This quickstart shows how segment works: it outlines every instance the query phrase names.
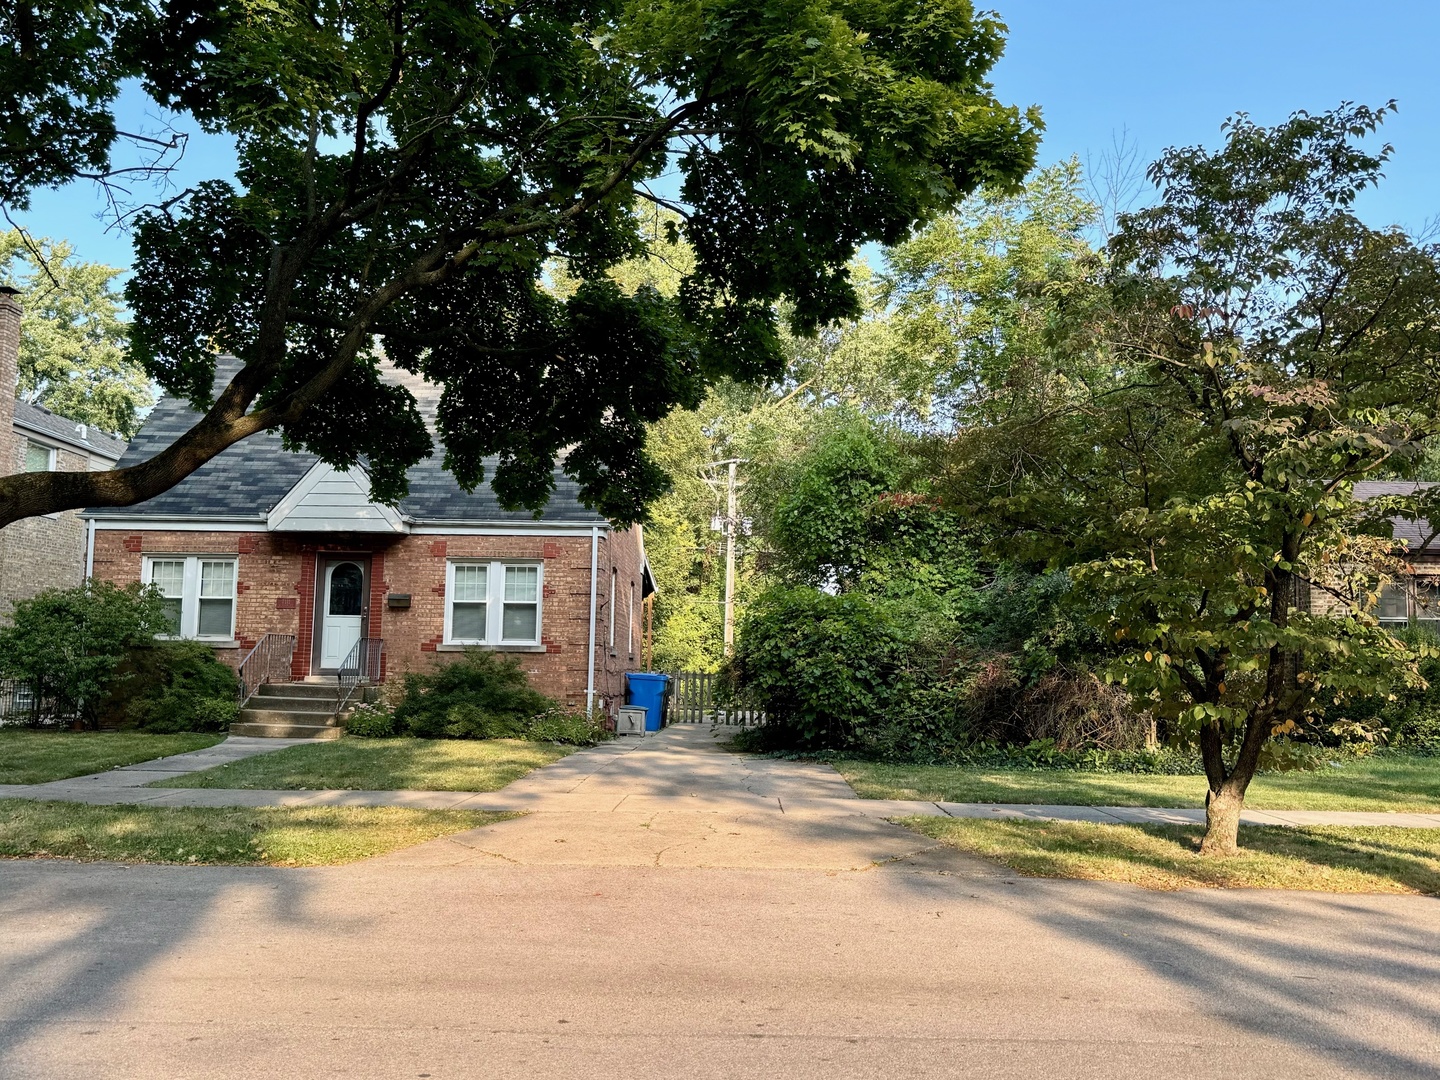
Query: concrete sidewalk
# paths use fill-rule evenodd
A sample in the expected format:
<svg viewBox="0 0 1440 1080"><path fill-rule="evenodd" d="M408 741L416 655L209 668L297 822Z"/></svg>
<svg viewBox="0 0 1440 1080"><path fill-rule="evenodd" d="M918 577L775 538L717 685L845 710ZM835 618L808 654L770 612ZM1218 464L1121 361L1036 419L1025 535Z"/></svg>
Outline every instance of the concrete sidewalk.
<svg viewBox="0 0 1440 1080"><path fill-rule="evenodd" d="M713 729L700 726L674 726L646 738L626 737L581 751L535 771L497 792L386 790L277 790L150 788L144 785L303 743L305 741L232 737L212 748L41 785L0 785L0 797L110 804L204 807L389 806L507 812L588 813L610 814L689 813L783 815L793 817L843 816L888 819L912 816L937 816L1144 824L1204 824L1204 809L976 803L859 799L832 767L819 763L754 757L725 751ZM1300 827L1320 825L1440 828L1440 813L1245 810L1244 824Z"/></svg>

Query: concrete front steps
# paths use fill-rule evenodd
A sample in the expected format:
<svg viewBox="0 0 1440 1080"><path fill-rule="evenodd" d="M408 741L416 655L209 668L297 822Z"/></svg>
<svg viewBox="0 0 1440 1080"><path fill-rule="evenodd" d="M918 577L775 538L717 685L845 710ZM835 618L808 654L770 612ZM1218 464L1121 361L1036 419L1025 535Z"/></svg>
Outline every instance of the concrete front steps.
<svg viewBox="0 0 1440 1080"><path fill-rule="evenodd" d="M268 683L261 686L240 711L239 719L229 727L230 734L240 736L326 740L338 739L343 732L335 713L338 688L334 680L322 682Z"/></svg>

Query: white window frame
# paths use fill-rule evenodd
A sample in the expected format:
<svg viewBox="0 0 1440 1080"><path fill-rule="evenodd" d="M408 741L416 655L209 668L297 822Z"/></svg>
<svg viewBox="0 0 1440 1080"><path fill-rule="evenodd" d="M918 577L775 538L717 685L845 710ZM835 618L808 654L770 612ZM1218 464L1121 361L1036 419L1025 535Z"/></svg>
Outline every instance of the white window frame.
<svg viewBox="0 0 1440 1080"><path fill-rule="evenodd" d="M31 446L44 451L47 455L45 468L37 470L29 469L27 460L25 469L26 472L57 472L58 456L57 447L27 437L25 448L26 458L28 459Z"/></svg>
<svg viewBox="0 0 1440 1080"><path fill-rule="evenodd" d="M1432 575L1417 575L1411 579L1409 590L1413 612L1413 625L1427 626L1434 630L1440 630L1440 577ZM1431 606L1422 605L1420 598L1420 589L1421 585L1435 591L1432 595L1437 602Z"/></svg>
<svg viewBox="0 0 1440 1080"><path fill-rule="evenodd" d="M537 560L466 558L447 559L446 570L443 640L445 645L504 647L511 646L540 646L542 642L544 610L544 563ZM457 566L486 566L486 633L483 639L455 637L453 630L453 606L456 592L455 571ZM505 600L504 593L505 570L508 566L536 569L536 630L533 638L525 639L503 637Z"/></svg>
<svg viewBox="0 0 1440 1080"><path fill-rule="evenodd" d="M146 585L153 584L153 571L155 563L184 562L182 583L180 631L178 635L161 634L156 636L171 639L185 639L209 642L234 642L238 607L238 557L219 555L154 554L143 557L142 582ZM205 599L228 599L230 603L230 620L227 632L223 634L199 634L201 569L203 564L228 564L231 569L230 581L231 591L228 597L209 597Z"/></svg>

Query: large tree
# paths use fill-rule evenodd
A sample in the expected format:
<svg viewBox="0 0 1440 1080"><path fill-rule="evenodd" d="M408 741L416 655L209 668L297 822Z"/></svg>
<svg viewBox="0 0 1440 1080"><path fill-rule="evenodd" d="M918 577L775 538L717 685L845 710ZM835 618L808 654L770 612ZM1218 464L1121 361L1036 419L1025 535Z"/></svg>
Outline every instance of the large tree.
<svg viewBox="0 0 1440 1080"><path fill-rule="evenodd" d="M1440 432L1440 252L1397 229L1371 229L1351 209L1358 194L1379 180L1390 149L1363 146L1387 112L1348 105L1323 115L1298 114L1272 129L1234 117L1219 150L1191 147L1168 150L1149 170L1160 195L1152 207L1121 217L1106 269L1087 299L1075 291L1057 312L1037 362L1013 370L1006 416L957 442L971 502L1011 529L1008 542L1067 567L1080 595L1122 654L1111 674L1201 749L1208 785L1205 853L1233 853L1245 792L1273 738L1335 722L1348 700L1419 680L1413 653L1376 623L1373 608L1378 585L1404 568L1394 551L1388 514L1422 514L1425 496L1358 504L1351 495L1356 480L1415 470L1427 441Z"/></svg>
<svg viewBox="0 0 1440 1080"><path fill-rule="evenodd" d="M128 327L121 317L122 301L113 282L122 272L117 268L77 260L69 244L45 239L28 243L18 230L0 233L0 282L20 288L22 312L18 395L61 416L130 438L138 428L141 413L155 401L145 371L127 357Z"/></svg>
<svg viewBox="0 0 1440 1080"><path fill-rule="evenodd" d="M31 474L0 479L0 523L80 505L127 505L160 493L240 438L269 427L341 467L366 459L377 498L399 497L407 468L431 450L413 399L378 377L379 355L445 385L438 418L448 465L464 485L479 482L486 455L500 456L493 483L510 503L543 504L557 456L591 502L615 518L634 518L664 480L642 451L645 426L676 404L692 405L717 375L776 376L782 363L774 304L788 297L792 328L802 332L859 310L846 266L861 243L899 241L912 227L982 185L1014 185L1033 161L1039 116L997 103L984 77L1002 51L1004 26L963 0L455 0L285 0L259 5L213 0L22 0L0 15L0 203L22 211L31 190L86 175L115 183L117 147L137 142L118 129L111 108L123 80L138 76L153 100L237 141L238 177L204 182L136 215L137 266L125 293L133 310L132 353L159 384L206 409L197 425L154 459L116 472ZM647 288L628 296L600 272L644 252L645 205L673 207L695 258L673 300ZM562 301L542 288L542 267L561 256L584 283ZM214 394L216 355L242 360L238 373Z"/></svg>

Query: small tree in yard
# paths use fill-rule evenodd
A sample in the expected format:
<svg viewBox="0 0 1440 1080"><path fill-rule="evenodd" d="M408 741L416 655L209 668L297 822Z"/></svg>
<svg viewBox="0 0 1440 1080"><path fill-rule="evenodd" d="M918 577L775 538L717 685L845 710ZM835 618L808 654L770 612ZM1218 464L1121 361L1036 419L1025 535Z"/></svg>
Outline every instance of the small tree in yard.
<svg viewBox="0 0 1440 1080"><path fill-rule="evenodd" d="M0 630L0 676L29 683L38 699L54 701L57 715L78 717L94 727L98 709L112 688L117 669L131 648L152 642L156 634L164 632L167 625L160 596L137 585L121 588L109 583L94 583L66 590L49 590L15 605L12 625Z"/></svg>
<svg viewBox="0 0 1440 1080"><path fill-rule="evenodd" d="M1440 431L1440 253L1399 231L1369 229L1351 212L1354 198L1379 178L1390 147L1367 153L1359 145L1388 112L1347 105L1322 116L1300 113L1275 128L1258 127L1242 115L1228 122L1222 150L1171 149L1149 171L1161 194L1155 206L1121 218L1105 281L1079 319L1087 337L1062 341L1033 405L983 439L978 484L995 516L1069 567L1079 595L1123 651L1110 674L1201 749L1208 785L1205 854L1233 853L1245 792L1273 738L1335 721L1337 704L1419 681L1415 653L1378 625L1371 613L1378 584L1399 570L1386 515L1422 513L1421 498L1360 505L1351 496L1355 480L1413 470L1427 438Z"/></svg>

